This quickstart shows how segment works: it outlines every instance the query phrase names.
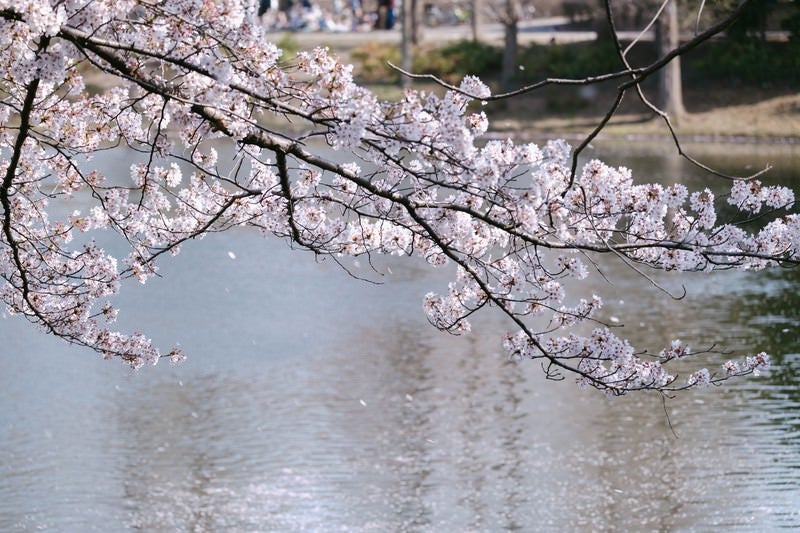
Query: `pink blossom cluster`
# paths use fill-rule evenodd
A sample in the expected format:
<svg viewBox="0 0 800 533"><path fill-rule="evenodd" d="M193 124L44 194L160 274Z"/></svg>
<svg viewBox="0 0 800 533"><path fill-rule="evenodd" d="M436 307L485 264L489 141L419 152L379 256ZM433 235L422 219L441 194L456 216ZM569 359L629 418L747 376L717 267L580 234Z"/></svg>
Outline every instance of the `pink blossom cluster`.
<svg viewBox="0 0 800 533"><path fill-rule="evenodd" d="M690 193L684 185L635 184L629 170L590 160L575 176L570 169L571 148L562 140L539 145L480 139L490 124L480 105L491 91L479 78L466 77L458 89L439 93L408 90L398 102L385 102L354 82L352 68L321 47L286 61L256 23L254 1L165 0L160 2L93 0L0 2L0 198L3 210L0 295L10 311L22 314L49 332L135 366L157 362L162 355L142 333L126 334L109 330L118 312L108 301L126 277L145 282L157 273L161 256L178 253L186 241L235 227L249 226L322 254L356 256L378 253L421 257L432 266L455 265L455 277L444 293L425 295L424 309L432 325L457 334L470 331L469 317L483 307L496 307L515 323L517 331L506 336L505 347L512 358L543 359L551 372L575 374L580 382L617 394L640 389L666 390L706 384L724 377L755 372L768 363L765 354L726 364L722 376L700 371L679 384L665 365L692 353L678 343L649 358L598 322L603 300L587 288L594 254L612 254L624 261L666 270L703 271L724 268L757 268L799 260L800 220L795 214L776 218L754 233L718 220L717 199L709 189ZM793 205L791 190L738 179L726 201L746 215ZM124 172L107 175L91 168L92 153L124 145L145 157ZM91 241L96 232L116 232L130 251L118 261ZM317 137L348 156L345 164L321 156L307 147ZM96 95L85 89L85 73L113 78L115 87ZM237 147L233 164L223 164L215 148L227 142ZM55 216L78 197L92 206ZM185 357L177 347L167 354L174 362ZM585 324L595 325L588 337L576 333ZM292 124L291 134L275 125Z"/></svg>

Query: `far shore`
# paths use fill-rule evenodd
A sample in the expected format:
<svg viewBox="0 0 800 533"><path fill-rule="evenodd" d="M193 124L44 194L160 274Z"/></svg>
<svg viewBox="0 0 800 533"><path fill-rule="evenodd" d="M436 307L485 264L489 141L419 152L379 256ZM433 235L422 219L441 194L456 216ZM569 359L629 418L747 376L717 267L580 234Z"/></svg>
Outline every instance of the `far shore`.
<svg viewBox="0 0 800 533"><path fill-rule="evenodd" d="M675 130L682 142L702 143L800 145L800 93L772 88L728 87L684 88L684 100L688 113L675 124ZM513 99L492 102L483 108L490 119L489 137L509 137L534 140L554 138L563 138L575 143L585 139L601 120L614 97L614 86L587 93L579 89L552 87ZM661 119L642 112L642 106L631 105L637 98L632 90L625 98L626 104L602 132L598 140L658 142L672 143L670 132ZM272 34L277 43L287 37L303 50L315 46L328 46L346 62L354 48L372 39L394 42L399 38L395 30L358 33L306 33ZM102 91L114 81L106 75L97 73L85 81L91 90ZM392 85L377 85L372 88L381 98L396 99L403 95L400 87ZM436 90L434 84L414 84L415 88ZM444 38L453 36L441 29L435 35ZM529 37L543 35L530 32ZM282 127L277 121L273 127Z"/></svg>
<svg viewBox="0 0 800 533"><path fill-rule="evenodd" d="M684 100L688 113L675 124L675 130L683 142L755 144L800 144L800 93L766 87L684 87ZM510 102L494 102L486 107L491 135L535 138L562 138L577 140L585 138L600 121L614 97L614 87L607 87L587 95L573 88L554 88L518 98ZM671 141L671 134L662 120L629 103L636 101L636 94L631 91L626 96L626 105L602 132L602 138L622 140L626 139ZM370 40L400 44L397 30L332 34L322 33L301 33L282 34L304 49L314 46L327 46L345 61L349 61L350 53L354 48ZM593 33L556 31L561 19L539 19L531 22L520 34L522 43L595 39ZM425 41L437 43L467 37L467 27L426 28ZM399 98L401 89L383 85L375 88L379 94L389 99ZM487 28L487 37L494 42L500 39L500 29L495 25ZM432 86L414 85L424 89Z"/></svg>
<svg viewBox="0 0 800 533"><path fill-rule="evenodd" d="M746 101L738 91L729 90L718 96L728 101L702 102L703 95L690 92L684 96L688 110L687 114L674 121L673 127L681 142L752 144L800 145L800 93L788 94L765 94L760 98L749 95L751 101ZM601 122L605 110L603 106L612 102L608 94L582 109L557 113L544 110L537 114L522 113L524 118L520 119L520 109L526 106L513 105L514 113L507 109L491 114L494 134L537 137L561 137L569 139L583 139ZM671 142L671 134L664 120L650 113L632 113L623 111L612 119L601 134L602 139L666 141ZM538 98L538 106L547 107L547 97ZM537 104L537 98L531 96L531 108ZM637 95L630 93L627 98L635 99Z"/></svg>

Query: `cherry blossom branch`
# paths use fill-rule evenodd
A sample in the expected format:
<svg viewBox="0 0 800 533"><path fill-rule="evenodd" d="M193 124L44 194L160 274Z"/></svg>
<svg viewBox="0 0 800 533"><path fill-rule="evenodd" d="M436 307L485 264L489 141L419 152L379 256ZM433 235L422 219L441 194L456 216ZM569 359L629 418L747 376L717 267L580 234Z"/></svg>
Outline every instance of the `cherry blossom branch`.
<svg viewBox="0 0 800 533"><path fill-rule="evenodd" d="M487 86L471 76L441 96L408 91L399 102L384 102L353 82L351 69L322 49L300 53L292 65L278 64L280 53L255 24L251 7L237 2L205 2L194 12L178 0L138 4L136 13L109 0L53 7L39 0L26 0L37 8L0 12L0 30L7 30L11 45L0 50L0 102L0 148L16 157L0 189L5 226L0 239L18 258L0 256L28 279L27 301L36 303L56 335L137 367L164 357L144 335L110 331L117 310L103 299L117 293L121 280L132 276L143 283L157 274L160 259L208 233L247 225L338 262L342 256L366 257L372 269L375 253L420 257L433 267L453 265L456 273L444 292L427 294L423 305L429 322L456 335L470 331L469 319L481 309L498 308L519 331L508 333L504 346L510 357L540 359L547 379L574 375L578 381L617 396L635 390L680 390L756 371L766 365L766 355L727 364L724 376L700 371L681 383L665 367L696 353L677 340L656 355L632 347L601 319L602 299L583 282L601 254L613 257L652 280L643 268L690 271L798 263L800 216L777 216L752 233L732 224L717 224L716 199L710 190L690 192L682 185L634 184L629 171L591 160L579 172L576 152L561 140L539 145L477 140L489 128L485 113L469 113L472 99L493 99ZM736 181L726 201L750 220L795 201L790 190ZM112 179L89 167L92 152L126 146L144 159ZM119 234L130 251L121 264L87 237L107 229ZM87 95L78 66L123 82L103 93ZM626 65L625 71L605 75L605 80L626 78L603 126L615 112L626 90L651 73ZM90 194L90 204L51 221L48 202L68 203L81 190ZM23 308L18 278L8 274L0 295L12 311ZM215 145L235 148L229 171L221 168ZM338 156L322 155L311 141L325 140ZM35 47L43 35L54 43L46 51ZM72 244L73 233L87 233L86 244ZM576 333L580 324L596 327L587 336ZM274 121L293 122L291 132L274 125ZM167 356L176 361L184 356L175 348ZM30 92L34 78L40 90Z"/></svg>
<svg viewBox="0 0 800 533"><path fill-rule="evenodd" d="M20 307L19 311L26 314L31 313L45 327L54 334L57 330L47 317L42 314L38 306L31 299L31 293L27 270L20 256L19 243L14 235L14 231L10 201L11 191L23 151L23 147L31 126L31 117L40 82L40 78L36 77L31 80L26 89L25 96L20 114L20 122L17 135L13 149L0 190L0 203L3 208L3 231L7 243L11 250L17 274L20 279L20 290L22 299L30 311ZM46 49L49 43L49 38L43 38L38 47L39 51ZM9 283L14 284L10 278Z"/></svg>

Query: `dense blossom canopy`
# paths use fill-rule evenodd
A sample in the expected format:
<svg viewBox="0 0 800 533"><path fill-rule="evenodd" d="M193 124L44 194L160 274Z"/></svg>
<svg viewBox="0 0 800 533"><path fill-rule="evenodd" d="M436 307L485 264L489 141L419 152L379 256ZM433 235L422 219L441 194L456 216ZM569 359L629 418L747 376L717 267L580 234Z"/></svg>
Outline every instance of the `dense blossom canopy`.
<svg viewBox="0 0 800 533"><path fill-rule="evenodd" d="M385 102L354 82L351 69L323 48L305 52L286 62L258 25L253 0L0 0L0 200L3 218L0 239L0 296L11 312L21 314L50 333L139 367L163 357L143 333L126 334L110 329L118 311L109 301L126 277L145 282L157 272L161 255L178 253L184 241L238 226L249 226L334 258L378 253L421 257L432 266L453 265L454 278L445 292L424 296L424 309L434 326L455 333L470 331L469 315L486 306L501 310L517 325L503 343L511 358L541 359L550 375L575 375L579 382L616 394L639 389L674 390L753 372L768 363L764 353L729 362L717 372L702 370L678 381L667 364L692 353L680 340L649 357L594 318L604 302L584 282L595 271L591 256L605 252L634 267L690 271L736 268L755 269L799 260L800 218L790 213L753 232L716 220L719 201L709 189L692 192L682 185L636 184L629 171L592 160L573 174L568 144L557 140L540 146L503 140L479 141L489 125L479 103L490 95L489 87L472 76L442 95L408 90L399 102ZM751 180L735 180L725 201L745 216L794 204L792 191ZM123 172L109 176L92 168L92 154L127 147L142 154L144 159ZM115 232L127 243L127 256L115 258L94 241L99 232ZM317 137L350 159L344 165L318 155L310 146ZM101 74L114 81L110 90L88 90L83 79ZM222 165L216 149L224 141L237 147L233 165ZM177 347L168 354L176 362L184 357Z"/></svg>

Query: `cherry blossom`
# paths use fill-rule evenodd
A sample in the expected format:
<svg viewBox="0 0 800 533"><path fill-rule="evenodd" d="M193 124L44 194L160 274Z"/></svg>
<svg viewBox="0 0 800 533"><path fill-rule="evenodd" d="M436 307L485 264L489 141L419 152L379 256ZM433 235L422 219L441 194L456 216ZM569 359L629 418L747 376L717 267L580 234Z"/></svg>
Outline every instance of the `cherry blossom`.
<svg viewBox="0 0 800 533"><path fill-rule="evenodd" d="M728 362L717 372L704 369L680 378L673 362L698 355L678 340L648 352L631 344L602 323L603 299L589 285L597 276L592 257L609 254L630 266L683 271L762 268L799 262L800 218L788 213L750 231L720 217L717 208L723 200L745 217L792 207L793 191L746 179L733 180L730 193L719 198L709 189L690 191L683 185L638 184L629 169L592 160L573 173L570 145L558 140L537 144L482 138L490 124L480 105L492 95L489 86L470 75L456 88L441 92L407 90L397 102L384 101L354 82L352 69L323 47L301 53L288 62L257 23L254 1L165 0L160 2L124 0L0 1L0 203L3 213L0 255L0 296L10 312L21 314L44 331L137 367L166 358L178 363L186 357L178 346L163 355L143 333L128 334L112 330L118 311L109 301L129 277L145 283L159 272L159 262L205 234L246 226L333 258L377 254L419 257L433 267L453 266L454 277L444 290L424 295L423 309L432 325L455 334L469 333L471 315L486 307L505 314L514 326L502 343L510 358L542 360L549 377L573 376L580 383L617 395L636 390L676 391L762 370L769 362L763 353ZM92 167L93 153L127 147L144 157L124 171L106 175ZM116 234L129 249L124 257L112 256L93 241L100 232ZM312 151L315 138L338 150L348 162L339 164ZM87 89L84 75L103 76L114 87L97 95ZM221 163L219 146L235 147L232 168ZM91 207L71 208L79 197Z"/></svg>

